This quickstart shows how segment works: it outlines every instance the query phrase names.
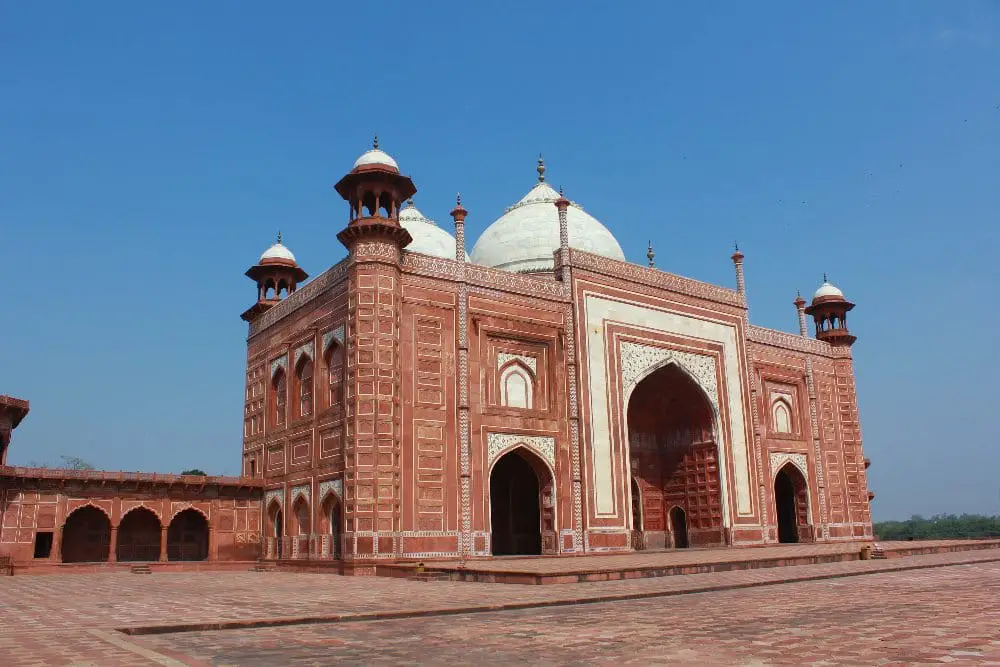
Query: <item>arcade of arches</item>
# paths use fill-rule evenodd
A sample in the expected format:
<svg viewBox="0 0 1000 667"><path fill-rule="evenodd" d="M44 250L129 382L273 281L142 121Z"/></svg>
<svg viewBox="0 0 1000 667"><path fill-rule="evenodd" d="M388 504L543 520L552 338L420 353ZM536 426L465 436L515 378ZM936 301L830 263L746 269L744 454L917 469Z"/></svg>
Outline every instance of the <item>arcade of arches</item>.
<svg viewBox="0 0 1000 667"><path fill-rule="evenodd" d="M328 492L320 504L320 515L313 520L311 505L305 495L297 495L292 505L292 510L288 524L280 503L275 498L268 504L266 514L265 557L270 559L301 558L340 559L342 555L343 527L342 504L336 493Z"/></svg>
<svg viewBox="0 0 1000 667"><path fill-rule="evenodd" d="M119 561L199 561L208 559L209 525L204 515L197 510L189 508L177 513L165 527L154 512L141 506L128 511L115 527L106 513L93 505L85 505L76 509L68 516L62 531L61 549L62 561L67 563Z"/></svg>
<svg viewBox="0 0 1000 667"><path fill-rule="evenodd" d="M717 447L714 435L714 410L706 394L687 373L673 363L653 372L640 381L629 398L627 417L632 475L631 493L632 497L633 548L648 549L725 544L722 520L722 502Z"/></svg>

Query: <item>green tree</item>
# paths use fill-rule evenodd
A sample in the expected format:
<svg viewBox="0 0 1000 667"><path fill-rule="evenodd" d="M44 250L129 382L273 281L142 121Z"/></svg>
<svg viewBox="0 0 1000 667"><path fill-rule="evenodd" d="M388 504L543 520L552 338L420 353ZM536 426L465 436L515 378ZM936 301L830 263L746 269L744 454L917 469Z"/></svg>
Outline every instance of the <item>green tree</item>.
<svg viewBox="0 0 1000 667"><path fill-rule="evenodd" d="M195 469L190 469L182 471L180 475L190 475L203 476L207 476L207 473L200 469L194 468Z"/></svg>
<svg viewBox="0 0 1000 667"><path fill-rule="evenodd" d="M958 516L951 514L942 514L926 518L916 514L906 521L888 521L874 523L874 531L877 539L888 540L916 540L994 538L1000 537L1000 517L965 514Z"/></svg>

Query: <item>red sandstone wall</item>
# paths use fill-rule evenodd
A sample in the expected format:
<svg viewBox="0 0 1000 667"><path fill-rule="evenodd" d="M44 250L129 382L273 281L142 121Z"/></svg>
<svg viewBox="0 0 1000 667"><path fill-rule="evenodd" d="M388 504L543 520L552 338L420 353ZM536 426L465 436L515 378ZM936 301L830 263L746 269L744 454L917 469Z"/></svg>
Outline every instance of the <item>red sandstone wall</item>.
<svg viewBox="0 0 1000 667"><path fill-rule="evenodd" d="M802 454L807 458L810 513L816 540L855 539L872 536L867 484L860 434L852 363L849 357L833 357L755 343L751 347L755 369L762 389L758 405L766 451L777 455L785 452ZM777 393L792 395L794 407L793 434L775 433L770 399ZM771 536L776 539L773 488L775 470L770 470L767 483L768 515ZM808 383L810 368L815 392L815 405L811 406ZM813 439L814 427L817 439Z"/></svg>
<svg viewBox="0 0 1000 667"><path fill-rule="evenodd" d="M457 554L461 515L460 457L456 405L456 376L457 296L454 283L407 277L403 286L403 312L399 345L402 368L401 392L402 418L402 480L401 489L403 552L408 555L425 554Z"/></svg>
<svg viewBox="0 0 1000 667"><path fill-rule="evenodd" d="M343 345L328 334L344 326L347 315L347 283L345 279L331 285L307 303L248 341L243 473L265 478L268 488L281 490L278 499L283 511L283 535L297 535L300 531L298 518L292 510L292 503L300 494L308 506L307 531L318 532L329 529L318 487L322 481L342 478L345 466L344 447L345 388L344 381L346 362ZM313 358L313 411L307 418L298 416L298 385L295 366L295 353L305 345L311 346ZM275 396L272 384L271 362L285 356L288 400L286 424L280 426L274 423L273 414ZM256 420L260 430L251 431L245 422ZM264 514L265 533L270 534L274 530ZM301 488L309 489L306 495L297 492Z"/></svg>

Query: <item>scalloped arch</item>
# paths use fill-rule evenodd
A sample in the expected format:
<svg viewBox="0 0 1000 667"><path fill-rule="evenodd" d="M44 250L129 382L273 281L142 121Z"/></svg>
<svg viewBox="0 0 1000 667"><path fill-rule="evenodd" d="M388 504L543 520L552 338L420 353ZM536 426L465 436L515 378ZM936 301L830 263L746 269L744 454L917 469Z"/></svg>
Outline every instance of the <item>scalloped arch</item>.
<svg viewBox="0 0 1000 667"><path fill-rule="evenodd" d="M137 510L143 509L153 513L157 518L158 521L162 524L162 516L160 512L148 506L143 503L138 504L130 508L122 514L119 520L119 524L129 514Z"/></svg>
<svg viewBox="0 0 1000 667"><path fill-rule="evenodd" d="M192 510L202 515L205 520L207 525L211 527L211 522L208 516L204 511L197 507L191 504L179 509L171 515L170 523L171 525L178 515L182 513L187 511Z"/></svg>

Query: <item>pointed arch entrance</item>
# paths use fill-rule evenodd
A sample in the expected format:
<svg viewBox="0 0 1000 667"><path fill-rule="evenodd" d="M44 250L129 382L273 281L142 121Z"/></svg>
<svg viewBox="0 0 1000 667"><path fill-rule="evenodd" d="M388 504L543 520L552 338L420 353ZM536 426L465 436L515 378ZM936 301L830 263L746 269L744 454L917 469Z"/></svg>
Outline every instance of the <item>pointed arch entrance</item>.
<svg viewBox="0 0 1000 667"><path fill-rule="evenodd" d="M137 507L127 512L120 522L117 533L116 555L118 561L158 561L160 557L161 537L161 524L158 516L152 511L144 507Z"/></svg>
<svg viewBox="0 0 1000 667"><path fill-rule="evenodd" d="M552 475L545 463L536 455L523 447L519 447L502 456L494 463L490 475L490 499L491 543L493 555L537 555L551 552L555 549L553 486Z"/></svg>
<svg viewBox="0 0 1000 667"><path fill-rule="evenodd" d="M273 499L268 506L267 514L268 534L268 542L269 546L268 553L270 557L280 559L283 555L283 542L284 532L283 527L284 519L281 505L277 499Z"/></svg>
<svg viewBox="0 0 1000 667"><path fill-rule="evenodd" d="M342 559L341 543L342 523L341 514L342 510L340 500L334 492L330 490L325 497L321 505L324 534L324 544L323 555L330 558L337 559Z"/></svg>
<svg viewBox="0 0 1000 667"><path fill-rule="evenodd" d="M198 561L207 560L208 556L209 536L209 528L208 521L202 513L193 508L188 508L176 514L170 522L167 533L167 555L169 561Z"/></svg>
<svg viewBox="0 0 1000 667"><path fill-rule="evenodd" d="M91 505L85 505L76 509L68 516L63 528L61 552L63 562L103 562L108 560L110 552L111 521L105 512Z"/></svg>
<svg viewBox="0 0 1000 667"><path fill-rule="evenodd" d="M641 540L645 548L666 548L674 546L725 544L718 448L715 436L715 411L709 397L693 378L676 364L670 363L650 373L637 384L629 399L627 413L630 463L642 498Z"/></svg>
<svg viewBox="0 0 1000 667"><path fill-rule="evenodd" d="M806 480L799 469L789 461L776 473L774 481L774 497L779 543L794 543L811 540L812 534L808 516L808 496Z"/></svg>

